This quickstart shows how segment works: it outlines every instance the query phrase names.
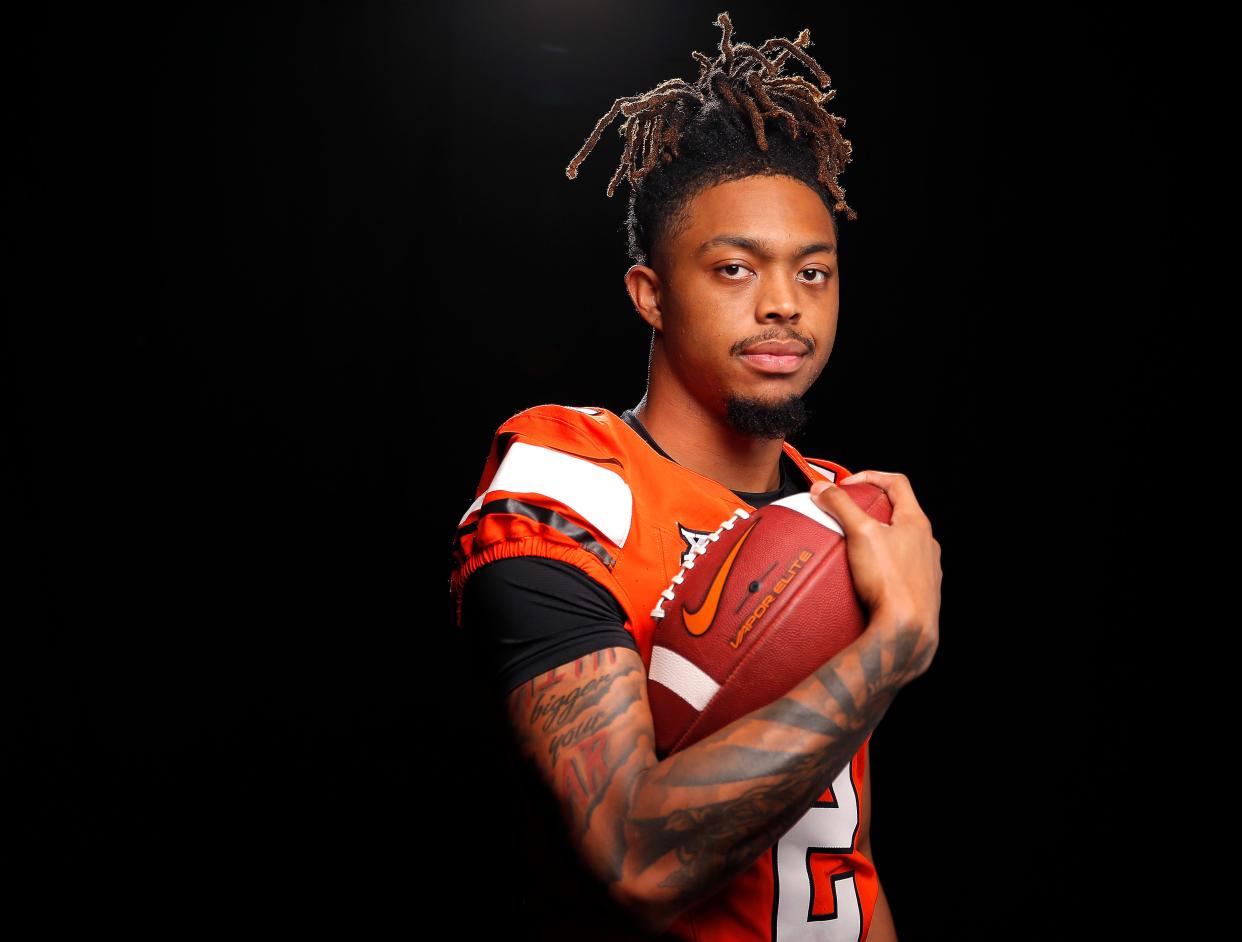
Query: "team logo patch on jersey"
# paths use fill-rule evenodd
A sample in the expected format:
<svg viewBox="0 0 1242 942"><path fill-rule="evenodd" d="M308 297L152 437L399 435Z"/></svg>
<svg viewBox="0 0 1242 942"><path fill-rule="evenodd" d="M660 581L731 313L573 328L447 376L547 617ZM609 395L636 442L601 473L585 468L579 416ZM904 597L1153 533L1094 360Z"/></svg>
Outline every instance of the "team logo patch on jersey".
<svg viewBox="0 0 1242 942"><path fill-rule="evenodd" d="M695 546L705 538L709 536L712 531L708 530L701 531L686 527L678 522L677 524L679 533L685 544L686 548L681 557L681 566L685 566L690 561L692 552Z"/></svg>

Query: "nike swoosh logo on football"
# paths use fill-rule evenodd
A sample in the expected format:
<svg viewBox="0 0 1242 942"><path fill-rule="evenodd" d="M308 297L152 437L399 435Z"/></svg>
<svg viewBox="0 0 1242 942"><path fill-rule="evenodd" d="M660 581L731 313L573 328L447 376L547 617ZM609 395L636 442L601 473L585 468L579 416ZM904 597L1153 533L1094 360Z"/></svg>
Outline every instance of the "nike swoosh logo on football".
<svg viewBox="0 0 1242 942"><path fill-rule="evenodd" d="M754 529L753 524L732 549L714 578L705 598L699 608L692 611L683 605L682 611L683 621L687 629L692 635L701 636L709 629L716 613L726 580L739 551Z"/></svg>

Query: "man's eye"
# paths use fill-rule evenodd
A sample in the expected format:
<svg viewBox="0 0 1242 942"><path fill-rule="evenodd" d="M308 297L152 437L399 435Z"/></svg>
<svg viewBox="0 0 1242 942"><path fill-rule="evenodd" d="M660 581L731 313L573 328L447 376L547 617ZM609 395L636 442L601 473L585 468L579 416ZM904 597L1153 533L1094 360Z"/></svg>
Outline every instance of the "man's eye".
<svg viewBox="0 0 1242 942"><path fill-rule="evenodd" d="M816 281L822 283L827 281L830 275L830 273L820 269L807 269L803 272L822 276L822 278L816 279L812 278L807 280Z"/></svg>

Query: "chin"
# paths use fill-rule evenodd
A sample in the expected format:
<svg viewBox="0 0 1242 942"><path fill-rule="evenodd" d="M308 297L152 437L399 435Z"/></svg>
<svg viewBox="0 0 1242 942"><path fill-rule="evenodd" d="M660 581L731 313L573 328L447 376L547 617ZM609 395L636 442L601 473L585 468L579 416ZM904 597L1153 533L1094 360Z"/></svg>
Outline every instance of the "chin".
<svg viewBox="0 0 1242 942"><path fill-rule="evenodd" d="M809 422L810 414L801 393L791 393L761 396L731 392L725 397L726 421L735 431L752 437L772 439L783 439L801 430Z"/></svg>

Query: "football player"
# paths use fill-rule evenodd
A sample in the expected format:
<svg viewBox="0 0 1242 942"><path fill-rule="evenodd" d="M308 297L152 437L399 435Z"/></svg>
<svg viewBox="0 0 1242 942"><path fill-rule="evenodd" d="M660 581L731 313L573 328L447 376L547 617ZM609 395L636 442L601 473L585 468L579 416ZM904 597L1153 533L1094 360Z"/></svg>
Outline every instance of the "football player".
<svg viewBox="0 0 1242 942"><path fill-rule="evenodd" d="M729 16L721 13L719 56L696 54L697 80L668 79L647 93L617 100L567 167L570 179L611 122L623 116L624 154L607 193L624 177L629 185L630 266L624 281L635 309L652 330L646 394L619 416L602 407L543 405L521 412L498 428L475 495L456 532L452 581L460 625L503 687L505 726L522 768L526 812L495 822L506 879L526 878L521 897L542 938L631 938L646 934L689 940L895 940L896 931L870 847L869 737L900 688L928 669L938 644L940 546L906 476L804 457L786 439L808 420L803 397L827 364L836 334L841 273L835 212L856 219L837 180L852 150L825 104L834 96L826 73L808 53L809 32L755 46L734 41ZM864 634L777 701L668 756L656 756L647 693L656 602L697 542L739 507L752 508L806 490L844 529L850 569L869 618ZM880 486L893 506L891 525L873 519L835 485L854 481ZM518 840L538 857L521 857Z"/></svg>

